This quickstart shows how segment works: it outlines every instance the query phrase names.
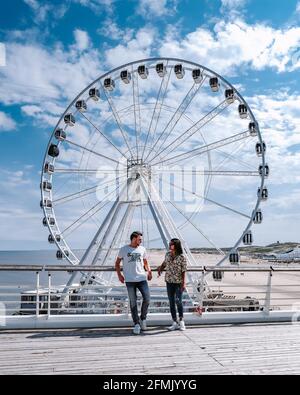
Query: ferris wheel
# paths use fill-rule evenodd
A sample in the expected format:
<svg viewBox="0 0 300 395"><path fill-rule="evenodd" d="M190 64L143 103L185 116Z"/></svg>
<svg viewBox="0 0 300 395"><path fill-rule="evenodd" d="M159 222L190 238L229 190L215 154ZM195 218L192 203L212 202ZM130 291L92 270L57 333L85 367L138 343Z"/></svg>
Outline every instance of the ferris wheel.
<svg viewBox="0 0 300 395"><path fill-rule="evenodd" d="M51 231L47 241L57 246L57 259L64 259L73 265L91 266L112 266L120 246L128 241L130 233L135 230L142 231L147 249L168 248L169 239L176 237L182 241L189 266L204 265L208 262L217 267L228 263L239 264L241 257L238 249L240 245L252 245L254 238L251 228L264 220L260 205L269 198L265 180L271 172L265 158L266 145L261 136L260 129L251 109L237 89L222 77L206 67L190 61L170 58L151 58L128 63L106 73L94 81L77 96L62 115L54 129L45 153L41 178L41 207L44 213L43 225ZM114 282L113 273L93 276L94 281L107 284ZM215 272L214 278L219 280L222 272ZM199 249L201 253L195 254L191 247Z"/></svg>

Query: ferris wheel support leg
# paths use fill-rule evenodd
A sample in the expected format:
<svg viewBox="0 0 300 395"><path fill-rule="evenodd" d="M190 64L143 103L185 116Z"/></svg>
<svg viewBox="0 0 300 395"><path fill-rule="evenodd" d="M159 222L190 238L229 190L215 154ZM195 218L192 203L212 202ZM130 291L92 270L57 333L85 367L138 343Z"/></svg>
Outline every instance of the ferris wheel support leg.
<svg viewBox="0 0 300 395"><path fill-rule="evenodd" d="M107 220L106 223L110 220L110 221L103 235L102 240L98 243L100 247L98 247L95 255L91 264L91 266L96 266L99 259L99 256L103 249L106 242L112 231L119 214L122 205L126 203L126 199L129 197L131 192L134 187L134 183L132 180L128 180L126 187L124 187L121 193L121 198L124 197L125 201L121 201L120 197L118 200L118 203L112 213ZM93 273L89 273L88 279L90 279L91 278ZM85 284L87 283L88 285L88 280L85 280ZM118 230L117 234L119 232L119 228ZM103 262L102 267L104 264Z"/></svg>
<svg viewBox="0 0 300 395"><path fill-rule="evenodd" d="M149 182L147 186L146 186L142 178L141 181L141 186L145 196L147 199L147 203L150 209L150 210L155 222L161 236L166 249L170 248L169 247L169 242L171 238L171 235L169 231L171 229L167 227L154 201L151 197L151 195L149 191L149 187L151 188L151 185L149 186Z"/></svg>
<svg viewBox="0 0 300 395"><path fill-rule="evenodd" d="M119 204L119 199L117 199L117 200L114 204L103 222L97 232L89 247L88 248L80 261L79 265L84 267L84 262L85 262L92 249L97 243L99 236L103 230L113 213L117 208ZM79 272L75 272L70 278L66 285L66 287L63 292L67 291L68 287L71 286L77 276Z"/></svg>
<svg viewBox="0 0 300 395"><path fill-rule="evenodd" d="M118 208L120 203L120 197L126 190L127 186L122 189L122 190L119 196L111 208L94 237L92 241L81 259L79 265L83 266L93 247L96 245L100 235L104 229L107 225L113 215ZM69 287L73 284L79 272L76 272L72 274L65 287L62 294L62 299L68 292Z"/></svg>
<svg viewBox="0 0 300 395"><path fill-rule="evenodd" d="M113 252L113 247L116 246L119 248L119 244L121 240L123 232L129 225L129 220L134 208L130 203L129 203L125 213L123 217L119 227L118 232L116 232L108 250L105 257L103 261L103 265L105 266L106 265L106 261L109 259ZM112 272L108 280L108 284L112 282L112 279L115 274L116 273ZM114 258L115 260L117 256L116 253Z"/></svg>
<svg viewBox="0 0 300 395"><path fill-rule="evenodd" d="M106 263L110 256L111 255L113 246L116 245L116 241L118 240L119 236L126 224L126 222L130 213L132 209L132 207L129 203L128 206L122 218L117 232L115 232L109 247L101 263L101 266L106 266ZM115 212L115 213L101 242L96 255L92 263L92 266L96 266L100 254L108 238L112 231L118 215L119 213L120 205L119 207ZM88 285L93 273L90 273L88 277L85 281L85 285L86 283ZM103 277L106 274L102 274ZM113 274L112 272L111 276L111 278ZM119 204L121 205L122 203Z"/></svg>
<svg viewBox="0 0 300 395"><path fill-rule="evenodd" d="M145 194L148 198L148 203L157 226L160 232L162 231L159 229L165 229L165 239L167 236L167 243L165 240L164 243L167 249L169 248L169 241L172 237L176 237L182 241L183 248L188 262L190 266L197 266L197 263L194 258L188 246L170 215L164 203L161 199L153 184L149 181L146 186L143 179L141 183ZM189 273L189 281L193 284L199 282L198 276Z"/></svg>
<svg viewBox="0 0 300 395"><path fill-rule="evenodd" d="M148 199L148 205L149 207L155 222L161 236L166 249L168 249L169 239L170 241L170 235L165 233L167 232L166 231L163 227L160 220L152 203L150 199Z"/></svg>

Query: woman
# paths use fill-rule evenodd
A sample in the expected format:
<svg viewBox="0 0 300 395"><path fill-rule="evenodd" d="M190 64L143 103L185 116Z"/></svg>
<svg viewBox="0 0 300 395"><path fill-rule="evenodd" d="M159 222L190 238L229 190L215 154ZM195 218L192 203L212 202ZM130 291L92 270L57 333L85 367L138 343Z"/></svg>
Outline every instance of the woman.
<svg viewBox="0 0 300 395"><path fill-rule="evenodd" d="M166 271L165 279L167 286L167 290L173 323L168 329L169 330L173 331L177 329L185 330L185 324L183 318L183 311L182 296L186 286L186 282L185 275L187 266L185 257L183 254L183 250L179 239L172 239L169 245L170 251L166 254L165 259L161 266L158 269L158 276L160 276L162 271ZM179 322L178 324L176 309L176 304L179 315Z"/></svg>

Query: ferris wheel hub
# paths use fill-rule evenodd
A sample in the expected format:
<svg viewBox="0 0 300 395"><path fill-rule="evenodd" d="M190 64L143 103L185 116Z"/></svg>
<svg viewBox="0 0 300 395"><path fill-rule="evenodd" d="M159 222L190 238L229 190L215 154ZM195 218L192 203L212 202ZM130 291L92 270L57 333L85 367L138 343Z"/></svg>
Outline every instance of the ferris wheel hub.
<svg viewBox="0 0 300 395"><path fill-rule="evenodd" d="M141 177L142 176L147 179L151 177L151 170L150 166L146 164L143 160L144 159L129 159L127 162L127 178L130 179L137 179Z"/></svg>

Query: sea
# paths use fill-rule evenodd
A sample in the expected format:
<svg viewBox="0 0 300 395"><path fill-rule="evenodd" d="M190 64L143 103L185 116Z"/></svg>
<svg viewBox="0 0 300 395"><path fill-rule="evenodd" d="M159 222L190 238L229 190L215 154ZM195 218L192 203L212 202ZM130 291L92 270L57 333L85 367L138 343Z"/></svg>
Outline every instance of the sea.
<svg viewBox="0 0 300 395"><path fill-rule="evenodd" d="M20 296L22 292L33 291L36 289L36 272L16 271L0 271L0 310L3 309L3 303L9 315L13 313L14 309L18 309L20 305ZM56 251L50 250L38 250L34 251L0 251L0 265L52 265L67 264L67 261L58 261L56 258ZM65 285L69 278L70 274L62 272L51 272L52 282L52 286L61 286ZM48 274L45 272L40 272L40 288L48 288Z"/></svg>
<svg viewBox="0 0 300 395"><path fill-rule="evenodd" d="M38 250L34 251L0 251L0 265L59 265L60 262L67 265L67 261L59 261L56 258L56 252L52 250ZM17 286L31 286L35 287L35 272L12 272L0 271L0 286L6 286L10 285ZM67 273L56 272L52 274L54 285L63 285L69 277ZM40 279L41 283L41 286L47 286L47 273L41 273Z"/></svg>

